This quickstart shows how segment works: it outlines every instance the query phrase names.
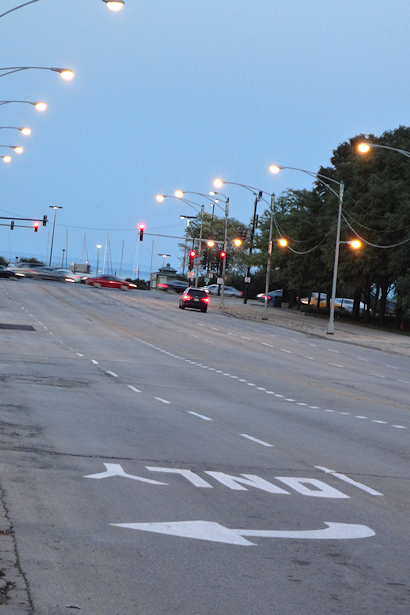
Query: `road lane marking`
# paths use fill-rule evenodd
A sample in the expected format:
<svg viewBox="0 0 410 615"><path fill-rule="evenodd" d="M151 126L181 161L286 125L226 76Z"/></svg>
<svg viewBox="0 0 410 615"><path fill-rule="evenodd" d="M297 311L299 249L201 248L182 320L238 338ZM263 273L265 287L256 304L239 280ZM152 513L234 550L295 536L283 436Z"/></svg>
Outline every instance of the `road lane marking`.
<svg viewBox="0 0 410 615"><path fill-rule="evenodd" d="M204 420L209 421L213 421L213 419L209 417L202 415L192 411L188 411L186 412L192 415L196 416Z"/></svg>
<svg viewBox="0 0 410 615"><path fill-rule="evenodd" d="M259 444L266 447L273 447L273 445L258 439L246 434L239 434L243 437Z"/></svg>
<svg viewBox="0 0 410 615"><path fill-rule="evenodd" d="M251 339L251 338L243 336L240 337L243 339L245 339L250 341Z"/></svg>
<svg viewBox="0 0 410 615"><path fill-rule="evenodd" d="M360 419L366 419L367 421L368 417L360 415L356 416L355 417L355 418Z"/></svg>
<svg viewBox="0 0 410 615"><path fill-rule="evenodd" d="M114 377L118 377L119 376L115 373L111 371L107 370L107 372L106 373Z"/></svg>
<svg viewBox="0 0 410 615"><path fill-rule="evenodd" d="M127 385L129 388L135 392L136 392L140 393L141 391L133 386L131 385Z"/></svg>
<svg viewBox="0 0 410 615"><path fill-rule="evenodd" d="M374 420L373 418L372 422L380 424L387 424L387 422L382 420Z"/></svg>
<svg viewBox="0 0 410 615"><path fill-rule="evenodd" d="M98 365L98 361L94 360L91 360L91 361L94 365Z"/></svg>
<svg viewBox="0 0 410 615"><path fill-rule="evenodd" d="M399 429L407 429L407 427L399 425L392 425L392 427Z"/></svg>
<svg viewBox="0 0 410 615"><path fill-rule="evenodd" d="M335 366L341 368L343 368L343 365L333 363L329 363L329 365Z"/></svg>
<svg viewBox="0 0 410 615"><path fill-rule="evenodd" d="M268 343L262 342L262 345L267 346L273 348L275 347L273 345Z"/></svg>
<svg viewBox="0 0 410 615"><path fill-rule="evenodd" d="M111 477L117 476L127 478L146 483L158 485L167 485L167 483L163 483L157 481L136 476L125 473L125 472L120 464L109 464L106 463L102 464L106 467L106 471L97 474L87 475L83 478L97 479L98 480Z"/></svg>
<svg viewBox="0 0 410 615"><path fill-rule="evenodd" d="M280 350L286 353L291 354L292 354L291 351L281 348Z"/></svg>
<svg viewBox="0 0 410 615"><path fill-rule="evenodd" d="M316 530L265 530L233 529L227 528L215 522L200 520L188 521L149 523L110 523L111 526L186 538L243 546L255 546L256 543L246 540L243 536L262 538L285 538L298 540L302 539L315 540L341 540L366 538L374 536L375 532L365 525L325 522L327 528Z"/></svg>
<svg viewBox="0 0 410 615"><path fill-rule="evenodd" d="M153 398L165 404L170 404L171 402L167 400L157 397L155 397Z"/></svg>
<svg viewBox="0 0 410 615"><path fill-rule="evenodd" d="M78 352L76 354L81 357L85 356L84 355Z"/></svg>
<svg viewBox="0 0 410 615"><path fill-rule="evenodd" d="M369 487L350 478L343 474L334 471L325 467L319 466L314 467L323 471L328 474L335 476L341 480L353 485L362 490L372 495L377 496L383 496L383 494Z"/></svg>

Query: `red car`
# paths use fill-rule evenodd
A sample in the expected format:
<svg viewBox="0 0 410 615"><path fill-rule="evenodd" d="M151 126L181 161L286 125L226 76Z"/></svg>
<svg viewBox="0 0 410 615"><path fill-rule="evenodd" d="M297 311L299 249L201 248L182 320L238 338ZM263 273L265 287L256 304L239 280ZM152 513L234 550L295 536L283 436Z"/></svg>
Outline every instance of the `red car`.
<svg viewBox="0 0 410 615"><path fill-rule="evenodd" d="M103 287L110 288L115 288L123 290L127 290L131 289L136 288L135 284L131 283L112 275L106 274L87 278L85 282L86 284L99 288Z"/></svg>

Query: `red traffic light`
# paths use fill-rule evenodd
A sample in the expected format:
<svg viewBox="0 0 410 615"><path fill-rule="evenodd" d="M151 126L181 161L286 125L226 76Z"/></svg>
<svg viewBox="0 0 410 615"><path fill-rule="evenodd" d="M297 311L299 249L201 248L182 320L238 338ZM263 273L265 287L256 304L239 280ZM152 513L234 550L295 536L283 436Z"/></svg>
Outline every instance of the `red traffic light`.
<svg viewBox="0 0 410 615"><path fill-rule="evenodd" d="M196 256L196 252L195 250L191 250L189 254L190 257L195 258Z"/></svg>
<svg viewBox="0 0 410 615"><path fill-rule="evenodd" d="M192 271L192 270L194 266L194 260L196 256L196 252L195 250L191 250L189 253L189 260L188 269Z"/></svg>
<svg viewBox="0 0 410 615"><path fill-rule="evenodd" d="M140 223L139 226L139 238L141 242L143 239L143 235L145 227L145 225L144 223Z"/></svg>
<svg viewBox="0 0 410 615"><path fill-rule="evenodd" d="M35 233L36 232L38 232L39 224L40 223L36 221L33 225Z"/></svg>
<svg viewBox="0 0 410 615"><path fill-rule="evenodd" d="M226 257L226 253L225 251L221 251L220 254L220 258L222 259Z"/></svg>

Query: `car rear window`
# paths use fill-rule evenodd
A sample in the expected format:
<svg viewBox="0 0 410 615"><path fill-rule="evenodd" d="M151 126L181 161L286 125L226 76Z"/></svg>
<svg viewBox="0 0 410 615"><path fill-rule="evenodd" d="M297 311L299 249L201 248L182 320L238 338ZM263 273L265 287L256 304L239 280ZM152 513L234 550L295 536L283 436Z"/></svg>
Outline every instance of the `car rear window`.
<svg viewBox="0 0 410 615"><path fill-rule="evenodd" d="M206 297L207 295L207 293L205 291L197 289L190 289L189 291L189 295L193 297Z"/></svg>

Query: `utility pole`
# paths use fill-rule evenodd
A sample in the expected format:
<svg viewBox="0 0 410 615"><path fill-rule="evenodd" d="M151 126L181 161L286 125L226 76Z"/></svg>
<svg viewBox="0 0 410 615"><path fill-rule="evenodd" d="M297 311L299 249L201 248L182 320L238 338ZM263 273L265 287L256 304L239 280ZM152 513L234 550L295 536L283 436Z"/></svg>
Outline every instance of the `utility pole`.
<svg viewBox="0 0 410 615"><path fill-rule="evenodd" d="M249 255L249 261L247 271L247 275L245 280L244 291L244 296L243 303L246 304L247 302L247 290L250 280L250 268L251 270L250 262L252 254L253 248L253 244L255 232L257 221L257 215L256 213L257 209L257 205L263 194L260 190L257 195L255 193L254 212L252 225L251 232L250 244Z"/></svg>

